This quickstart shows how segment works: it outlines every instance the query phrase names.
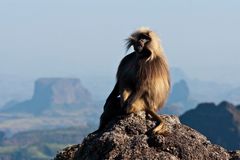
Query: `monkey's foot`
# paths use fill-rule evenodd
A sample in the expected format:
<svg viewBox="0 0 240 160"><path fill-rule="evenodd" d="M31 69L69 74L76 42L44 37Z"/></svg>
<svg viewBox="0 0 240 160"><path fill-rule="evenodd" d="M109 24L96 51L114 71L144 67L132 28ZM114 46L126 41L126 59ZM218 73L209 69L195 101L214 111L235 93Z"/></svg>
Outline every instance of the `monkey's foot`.
<svg viewBox="0 0 240 160"><path fill-rule="evenodd" d="M161 122L158 126L153 129L153 133L156 134L166 135L170 133L171 132L171 128L167 127L169 126L163 122Z"/></svg>

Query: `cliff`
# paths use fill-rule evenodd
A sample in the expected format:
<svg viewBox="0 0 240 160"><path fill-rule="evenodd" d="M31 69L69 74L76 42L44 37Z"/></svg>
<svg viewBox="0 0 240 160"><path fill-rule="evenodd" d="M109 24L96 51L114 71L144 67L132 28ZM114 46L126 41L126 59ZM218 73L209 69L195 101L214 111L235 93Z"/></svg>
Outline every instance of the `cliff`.
<svg viewBox="0 0 240 160"><path fill-rule="evenodd" d="M197 130L209 138L212 142L220 145L228 149L233 150L240 149L240 113L236 106L230 103L225 101L217 105L213 103L203 103L199 104L196 108L188 111L181 116L180 119L182 123L187 125Z"/></svg>
<svg viewBox="0 0 240 160"><path fill-rule="evenodd" d="M78 104L82 102L86 102L91 100L91 96L88 90L84 88L79 79L75 78L40 78L42 79L38 79L35 83L34 94L32 100L39 101L44 101L48 103L59 104Z"/></svg>
<svg viewBox="0 0 240 160"><path fill-rule="evenodd" d="M109 122L108 126L102 131L90 134L85 138L81 144L70 146L62 150L56 155L55 160L83 160L120 159L159 159L164 160L162 159L179 160L177 159L188 160L196 159L221 160L230 159L232 160L240 158L240 155L236 152L229 152L225 149L208 141L206 137L189 127L180 123L179 119L176 116L160 115L164 118L169 129L169 133L162 135L154 135L151 130L156 126L156 122L147 116L147 118L144 112L140 112L136 114L132 114L115 118L113 121Z"/></svg>

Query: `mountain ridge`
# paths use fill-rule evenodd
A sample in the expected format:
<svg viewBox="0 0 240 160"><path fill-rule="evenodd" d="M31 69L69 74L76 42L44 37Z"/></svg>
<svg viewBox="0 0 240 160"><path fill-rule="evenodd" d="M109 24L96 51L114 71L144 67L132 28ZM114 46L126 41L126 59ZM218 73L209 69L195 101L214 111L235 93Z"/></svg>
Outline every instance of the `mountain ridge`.
<svg viewBox="0 0 240 160"><path fill-rule="evenodd" d="M197 130L201 133L208 137L211 141L224 147L231 150L238 149L240 148L240 111L233 104L226 101L223 101L217 105L214 103L201 103L194 109L192 109L188 111L181 116L180 117L181 122Z"/></svg>

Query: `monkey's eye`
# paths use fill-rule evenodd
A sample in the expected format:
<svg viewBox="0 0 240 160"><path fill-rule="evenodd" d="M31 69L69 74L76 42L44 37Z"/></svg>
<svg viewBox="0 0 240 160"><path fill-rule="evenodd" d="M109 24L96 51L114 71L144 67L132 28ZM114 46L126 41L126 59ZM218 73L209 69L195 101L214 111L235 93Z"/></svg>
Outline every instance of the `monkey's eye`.
<svg viewBox="0 0 240 160"><path fill-rule="evenodd" d="M150 37L148 35L144 34L142 34L141 36L140 34L139 40L145 43L146 42L150 41Z"/></svg>
<svg viewBox="0 0 240 160"><path fill-rule="evenodd" d="M150 37L146 34L141 34L139 37L139 39L143 39L150 40Z"/></svg>

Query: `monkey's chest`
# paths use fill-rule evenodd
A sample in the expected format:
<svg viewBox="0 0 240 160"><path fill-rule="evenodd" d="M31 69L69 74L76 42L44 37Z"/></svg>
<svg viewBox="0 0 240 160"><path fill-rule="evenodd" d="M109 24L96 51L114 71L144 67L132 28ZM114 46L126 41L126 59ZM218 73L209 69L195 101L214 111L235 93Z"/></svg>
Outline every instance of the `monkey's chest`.
<svg viewBox="0 0 240 160"><path fill-rule="evenodd" d="M137 88L137 86L145 85L149 85L148 80L149 80L149 76L147 72L140 67L138 66L140 65L132 65L134 66L126 67L125 70L121 73L123 73L122 76L121 80L122 80L124 85L127 85L124 87L133 88Z"/></svg>

